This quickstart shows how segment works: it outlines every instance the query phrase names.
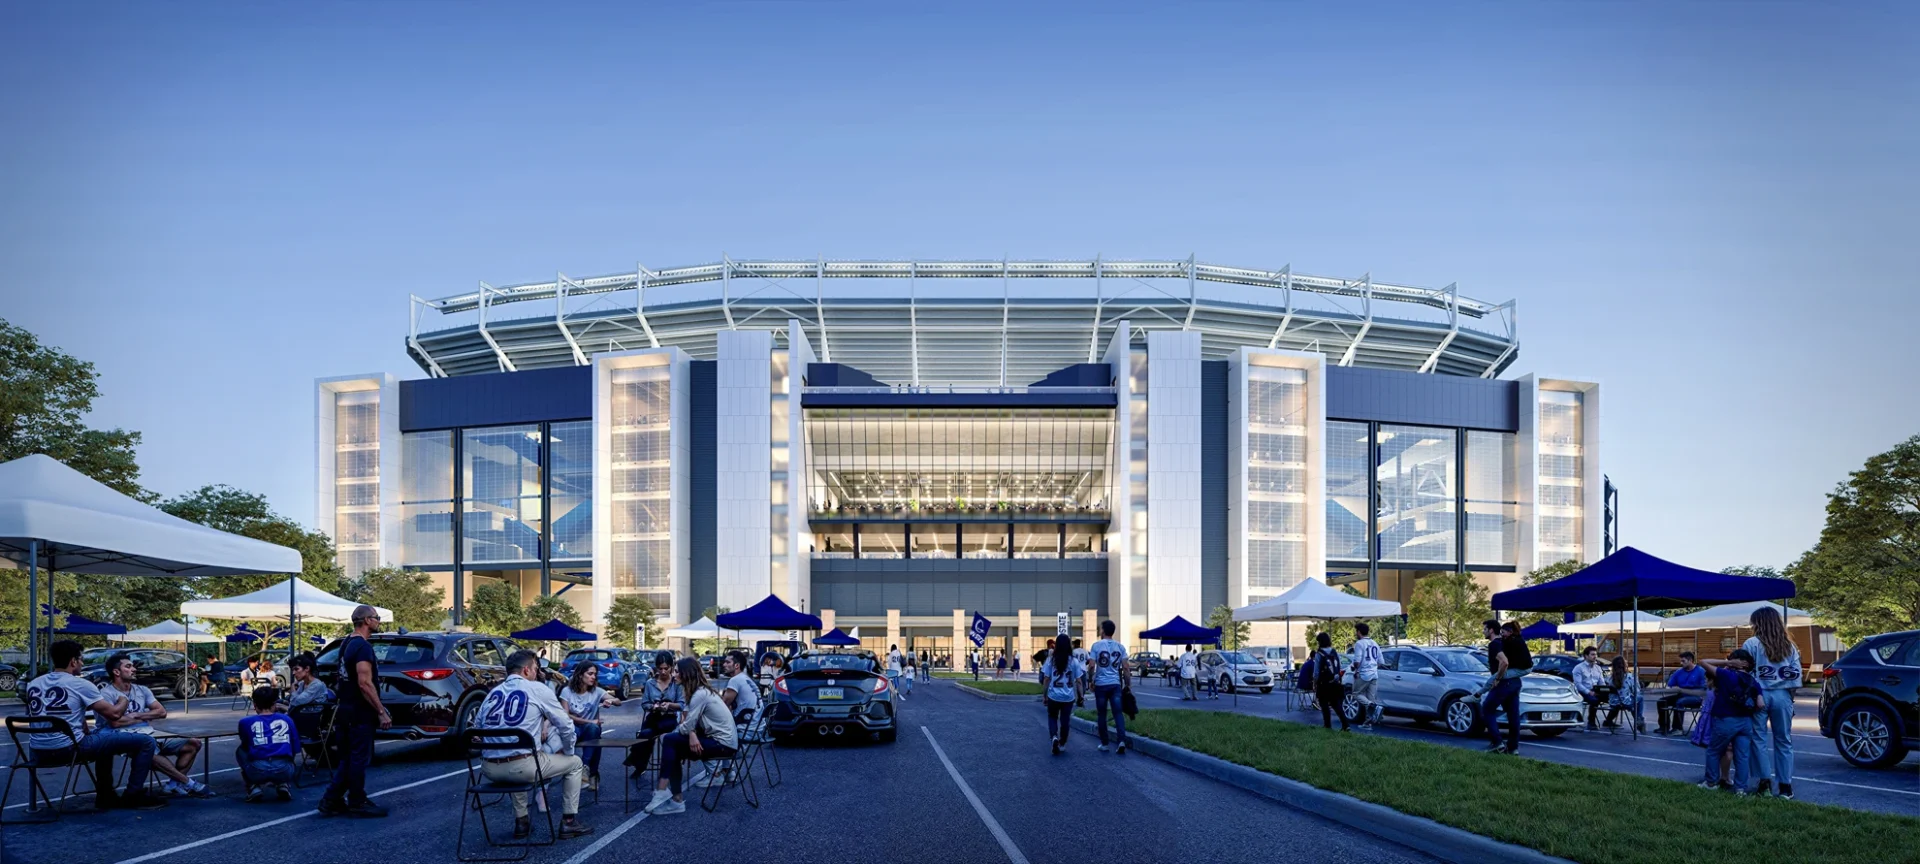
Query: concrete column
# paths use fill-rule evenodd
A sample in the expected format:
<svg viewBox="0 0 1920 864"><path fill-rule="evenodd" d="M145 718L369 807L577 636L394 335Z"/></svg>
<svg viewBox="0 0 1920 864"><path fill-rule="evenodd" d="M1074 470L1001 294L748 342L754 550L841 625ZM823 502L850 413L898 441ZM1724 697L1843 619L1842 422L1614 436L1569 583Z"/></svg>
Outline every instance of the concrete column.
<svg viewBox="0 0 1920 864"><path fill-rule="evenodd" d="M894 646L900 644L901 639L900 620L900 610L890 608L887 612L887 637L888 651Z"/></svg>
<svg viewBox="0 0 1920 864"><path fill-rule="evenodd" d="M1082 619L1082 647L1090 647L1098 638L1097 632L1098 622L1098 617L1095 609L1089 608L1083 611Z"/></svg>
<svg viewBox="0 0 1920 864"><path fill-rule="evenodd" d="M1032 619L1031 610L1027 609L1020 609L1018 615L1018 635L1016 641L1016 648L1017 656L1030 657L1034 652L1031 623Z"/></svg>
<svg viewBox="0 0 1920 864"><path fill-rule="evenodd" d="M952 637L952 647L951 651L953 668L958 669L965 669L972 646L966 635L967 625L965 610L955 608L953 612Z"/></svg>
<svg viewBox="0 0 1920 864"><path fill-rule="evenodd" d="M836 626L835 619L835 611L831 609L822 609L818 613L822 620L823 633L833 630Z"/></svg>

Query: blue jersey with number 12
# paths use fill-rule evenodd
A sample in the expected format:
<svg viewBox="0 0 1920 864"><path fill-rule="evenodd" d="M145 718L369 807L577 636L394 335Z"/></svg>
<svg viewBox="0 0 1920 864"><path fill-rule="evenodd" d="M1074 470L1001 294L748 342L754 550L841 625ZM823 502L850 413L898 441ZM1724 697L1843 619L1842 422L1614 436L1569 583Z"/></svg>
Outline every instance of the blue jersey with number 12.
<svg viewBox="0 0 1920 864"><path fill-rule="evenodd" d="M247 749L249 758L256 761L278 758L291 758L294 753L295 740L297 736L292 718L284 713L249 716L241 720L239 726L241 741Z"/></svg>

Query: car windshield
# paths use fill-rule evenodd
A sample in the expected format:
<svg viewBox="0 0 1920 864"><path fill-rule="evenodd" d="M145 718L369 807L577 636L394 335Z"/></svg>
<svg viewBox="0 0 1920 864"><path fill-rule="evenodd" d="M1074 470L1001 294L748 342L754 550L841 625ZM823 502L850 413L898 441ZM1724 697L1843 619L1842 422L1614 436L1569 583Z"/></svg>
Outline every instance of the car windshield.
<svg viewBox="0 0 1920 864"><path fill-rule="evenodd" d="M840 655L828 654L802 657L793 659L788 667L790 671L799 672L827 669L871 672L875 669L873 661L857 655Z"/></svg>
<svg viewBox="0 0 1920 864"><path fill-rule="evenodd" d="M1446 671L1450 672L1487 674L1489 670L1484 655L1460 651L1439 651L1432 655Z"/></svg>
<svg viewBox="0 0 1920 864"><path fill-rule="evenodd" d="M584 650L572 652L567 656L569 660L603 660L615 658L613 652L605 650Z"/></svg>
<svg viewBox="0 0 1920 864"><path fill-rule="evenodd" d="M1224 661L1238 665L1261 665L1261 661L1244 652L1221 652L1220 656Z"/></svg>
<svg viewBox="0 0 1920 864"><path fill-rule="evenodd" d="M127 649L117 648L97 648L85 650L82 655L83 664L89 665L103 663L111 654Z"/></svg>
<svg viewBox="0 0 1920 864"><path fill-rule="evenodd" d="M426 662L432 659L435 653L433 643L424 640L410 639L378 639L370 641L377 660L385 664L408 664Z"/></svg>

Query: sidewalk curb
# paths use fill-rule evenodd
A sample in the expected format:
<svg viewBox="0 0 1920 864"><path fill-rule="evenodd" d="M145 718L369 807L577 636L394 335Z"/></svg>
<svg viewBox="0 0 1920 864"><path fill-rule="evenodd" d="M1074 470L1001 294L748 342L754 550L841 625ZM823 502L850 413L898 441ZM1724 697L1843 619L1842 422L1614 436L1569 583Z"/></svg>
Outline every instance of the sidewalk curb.
<svg viewBox="0 0 1920 864"><path fill-rule="evenodd" d="M1145 737L1128 736L1131 750L1317 815L1380 838L1458 864L1575 864L1539 851L1507 843L1396 810ZM1099 735L1094 722L1074 717L1075 728L1084 734Z"/></svg>
<svg viewBox="0 0 1920 864"><path fill-rule="evenodd" d="M956 679L944 679L951 681L960 690L988 701L1015 702L1039 702L1041 698L1040 694L1025 695L1003 694L995 694L972 687Z"/></svg>

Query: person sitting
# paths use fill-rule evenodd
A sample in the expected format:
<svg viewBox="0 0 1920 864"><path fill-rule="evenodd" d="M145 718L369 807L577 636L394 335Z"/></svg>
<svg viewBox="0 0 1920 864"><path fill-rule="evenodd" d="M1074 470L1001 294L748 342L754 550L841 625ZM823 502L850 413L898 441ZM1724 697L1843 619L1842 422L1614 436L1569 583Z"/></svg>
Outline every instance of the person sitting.
<svg viewBox="0 0 1920 864"><path fill-rule="evenodd" d="M1610 735L1617 727L1617 719L1620 713L1626 711L1636 730L1642 726L1640 689L1636 676L1630 674L1626 658L1618 654L1611 662L1610 684L1611 690L1607 698L1608 712L1605 723Z"/></svg>
<svg viewBox="0 0 1920 864"><path fill-rule="evenodd" d="M750 717L759 710L761 702L757 685L747 674L751 665L745 650L735 649L728 652L722 659L722 671L727 676L721 695L730 712L736 717Z"/></svg>
<svg viewBox="0 0 1920 864"><path fill-rule="evenodd" d="M1675 691L1660 697L1656 704L1659 725L1658 734L1666 735L1681 732L1681 716L1685 710L1699 708L1706 691L1707 678L1704 670L1696 663L1695 654L1689 650L1679 653L1680 667L1668 676L1666 684Z"/></svg>
<svg viewBox="0 0 1920 864"><path fill-rule="evenodd" d="M1591 732L1596 728L1597 712L1604 700L1596 688L1603 686L1605 674L1599 661L1597 648L1589 646L1583 651L1583 662L1575 665L1572 672L1572 681L1578 694L1588 707L1586 729Z"/></svg>
<svg viewBox="0 0 1920 864"><path fill-rule="evenodd" d="M537 779L562 779L562 823L556 832L559 840L591 834L594 829L577 817L585 766L574 752L577 740L572 720L551 687L543 682L537 653L522 649L509 654L506 664L507 678L488 693L480 707L480 729L518 729L528 734L536 749L505 747L480 749L482 775L498 783L533 783ZM532 833L526 793L509 794L515 816L513 838L522 840Z"/></svg>
<svg viewBox="0 0 1920 864"><path fill-rule="evenodd" d="M332 703L336 698L335 694L313 674L317 660L311 652L302 652L290 661L291 686L278 710L289 713L294 710L307 705Z"/></svg>
<svg viewBox="0 0 1920 864"><path fill-rule="evenodd" d="M271 668L264 663L262 657L257 656L248 660L246 666L241 673L242 691L249 694L258 687L273 686L275 682Z"/></svg>
<svg viewBox="0 0 1920 864"><path fill-rule="evenodd" d="M239 721L239 745L236 751L236 760L248 788L247 801L256 802L263 800L269 789L283 802L292 800L289 784L293 781L296 770L293 758L298 743L298 734L292 718L278 709L279 694L274 686L264 685L255 688L250 696L255 713Z"/></svg>
<svg viewBox="0 0 1920 864"><path fill-rule="evenodd" d="M566 687L561 691L561 699L573 724L587 768L586 789L598 789L600 746L587 746L586 742L601 739L604 722L599 715L603 707L618 706L622 701L598 686L598 667L591 663L582 662L575 666Z"/></svg>
<svg viewBox="0 0 1920 864"><path fill-rule="evenodd" d="M35 765L48 767L63 766L75 761L92 762L96 807L150 810L167 806L166 800L145 792L147 777L158 749L154 737L112 728L109 724L123 716L127 702L109 701L92 683L76 674L82 669L83 646L73 640L59 640L48 646L53 670L27 683L24 693L28 716L63 719L70 728L74 739L55 733L31 735L28 742ZM111 762L113 755L128 755L130 762L126 794L115 793ZM103 727L88 731L84 717L90 709Z"/></svg>
<svg viewBox="0 0 1920 864"><path fill-rule="evenodd" d="M685 762L700 758L719 758L734 755L737 738L733 715L726 702L708 686L708 681L698 662L689 658L680 660L676 671L680 683L692 694L688 701L685 718L674 731L662 738L662 773L652 799L645 809L649 814L658 816L685 812L682 776Z"/></svg>
<svg viewBox="0 0 1920 864"><path fill-rule="evenodd" d="M644 680L642 702L645 713L640 728L635 735L636 739L656 741L676 727L686 702L682 688L676 679L675 666L670 654L663 652L655 656L652 676ZM632 769L632 776L637 779L647 768L652 751L651 747L630 747L625 764Z"/></svg>
<svg viewBox="0 0 1920 864"><path fill-rule="evenodd" d="M110 728L151 736L156 733L149 721L167 718L168 712L148 688L135 682L135 666L128 654L120 652L110 655L105 665L109 678L101 692L106 700L118 702L124 699L122 716L106 722ZM200 740L183 737L155 737L156 757L170 756L174 759L154 758L153 767L168 778L161 787L164 794L179 797L212 798L213 794L206 785L192 779L190 772L201 746Z"/></svg>

